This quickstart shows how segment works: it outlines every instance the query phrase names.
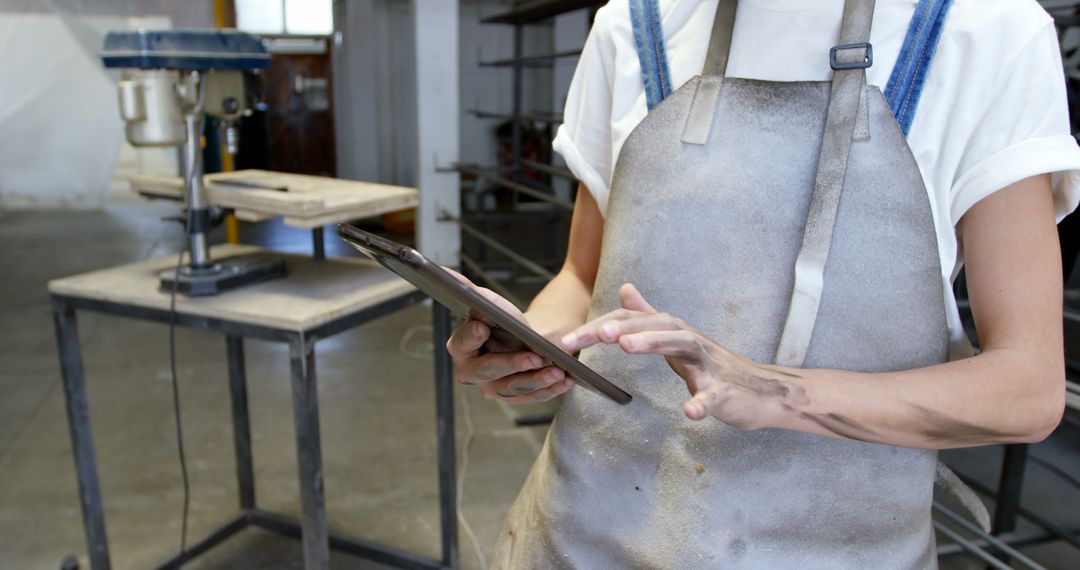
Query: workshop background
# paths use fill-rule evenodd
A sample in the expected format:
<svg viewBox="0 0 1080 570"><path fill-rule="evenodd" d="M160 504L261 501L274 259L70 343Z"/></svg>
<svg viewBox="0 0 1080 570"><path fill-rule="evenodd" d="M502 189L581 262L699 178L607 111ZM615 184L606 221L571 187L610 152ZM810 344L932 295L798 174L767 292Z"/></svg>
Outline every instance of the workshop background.
<svg viewBox="0 0 1080 570"><path fill-rule="evenodd" d="M289 312L292 302L318 313L312 298L347 294L319 287L318 275L372 269L333 230L340 221L410 244L524 306L562 264L576 181L550 147L576 61L600 1L574 0L0 0L0 400L0 569L148 568L179 562L192 569L321 567L327 542L332 568L439 567L484 568L504 514L524 481L558 404L512 407L454 387L438 349L446 323L428 301L379 281L367 297L350 297L318 319L334 325L283 336L257 313ZM128 71L102 64L106 33L141 29L237 29L255 35L269 56L267 67L245 75L242 116L207 116L198 143L211 209L206 235L215 256L248 245L289 254L290 273L270 297L231 302L275 286L273 281L218 295L209 316L182 299L172 314L166 291L137 291L135 275L172 268L189 241L183 224L184 156L180 146L132 146L118 108L118 84ZM994 537L977 530L943 497L935 516L942 568L1029 567L1080 569L1080 301L1080 223L1070 217L1060 226L1067 292L1064 319L1070 378L1069 408L1058 430L1045 443L946 451L941 457L978 492L995 518ZM1080 2L1043 0L1059 26L1074 118L1080 119ZM312 459L311 440L322 468L305 474L297 458ZM179 449L176 410L180 410L183 456ZM317 390L317 408L303 399Z"/></svg>

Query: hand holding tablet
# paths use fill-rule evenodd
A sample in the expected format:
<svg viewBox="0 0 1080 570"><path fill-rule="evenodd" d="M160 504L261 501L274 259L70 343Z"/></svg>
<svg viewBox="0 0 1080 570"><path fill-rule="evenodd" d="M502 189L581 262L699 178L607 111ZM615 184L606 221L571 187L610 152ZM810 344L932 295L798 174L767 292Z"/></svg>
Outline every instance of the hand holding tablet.
<svg viewBox="0 0 1080 570"><path fill-rule="evenodd" d="M506 358L485 358L486 365L500 370L486 370L484 377L500 378L509 375L530 374L528 382L514 382L523 389L535 387L541 390L551 390L562 381L554 377L560 370L586 387L622 405L630 404L631 396L546 339L527 325L521 312L504 299L493 294L485 295L463 277L428 260L416 250L348 225L338 225L338 234L354 247L408 281L456 314L476 319L457 332L449 348L453 354L456 348L460 354L473 350L508 353ZM478 339L485 349L469 344ZM500 397L513 398L516 394L500 393Z"/></svg>

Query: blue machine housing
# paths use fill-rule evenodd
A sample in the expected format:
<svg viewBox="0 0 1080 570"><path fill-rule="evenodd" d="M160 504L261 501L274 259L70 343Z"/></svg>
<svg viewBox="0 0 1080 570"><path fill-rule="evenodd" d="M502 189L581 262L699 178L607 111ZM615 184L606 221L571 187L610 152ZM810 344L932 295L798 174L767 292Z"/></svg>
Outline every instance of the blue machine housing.
<svg viewBox="0 0 1080 570"><path fill-rule="evenodd" d="M101 56L106 68L168 69L183 70L236 70L245 71L266 69L271 63L271 57L259 39L251 34L234 30L140 30L130 31L114 31L107 34Z"/></svg>

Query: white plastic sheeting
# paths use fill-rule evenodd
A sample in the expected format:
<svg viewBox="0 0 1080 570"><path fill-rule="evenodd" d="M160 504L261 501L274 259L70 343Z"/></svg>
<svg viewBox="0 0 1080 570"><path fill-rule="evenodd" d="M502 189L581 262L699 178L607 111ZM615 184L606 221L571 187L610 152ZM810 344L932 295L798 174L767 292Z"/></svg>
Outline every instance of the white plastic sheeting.
<svg viewBox="0 0 1080 570"><path fill-rule="evenodd" d="M0 53L9 54L0 59L0 77L4 78L0 94L0 205L7 207L59 205L93 207L101 204L107 191L123 136L122 125L118 115L114 84L98 61L93 61L57 16L42 14L1 14L0 19Z"/></svg>
<svg viewBox="0 0 1080 570"><path fill-rule="evenodd" d="M176 173L177 157L174 149L134 149L123 140L123 126L118 114L115 85L120 73L105 70L98 55L108 30L138 28L170 28L175 20L187 26L212 26L212 8L165 0L16 0L0 7L0 131L0 208L39 207L67 207L94 208L102 205L111 191L127 192L126 176L136 172Z"/></svg>

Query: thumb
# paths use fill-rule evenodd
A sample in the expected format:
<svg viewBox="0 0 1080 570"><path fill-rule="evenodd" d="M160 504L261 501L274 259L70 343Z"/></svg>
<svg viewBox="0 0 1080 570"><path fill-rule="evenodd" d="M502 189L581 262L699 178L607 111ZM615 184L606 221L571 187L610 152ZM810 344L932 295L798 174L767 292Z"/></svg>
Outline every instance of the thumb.
<svg viewBox="0 0 1080 570"><path fill-rule="evenodd" d="M720 402L721 398L719 394L713 390L705 389L695 393L693 397L684 404L684 412L690 420L701 420L710 416Z"/></svg>
<svg viewBox="0 0 1080 570"><path fill-rule="evenodd" d="M649 313L653 313L658 312L644 298L633 284L625 283L619 290L619 296L621 307L631 310Z"/></svg>

